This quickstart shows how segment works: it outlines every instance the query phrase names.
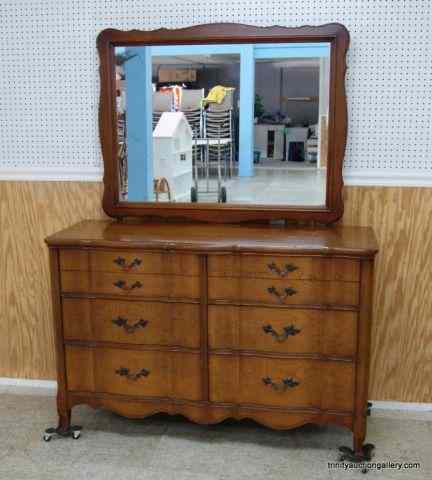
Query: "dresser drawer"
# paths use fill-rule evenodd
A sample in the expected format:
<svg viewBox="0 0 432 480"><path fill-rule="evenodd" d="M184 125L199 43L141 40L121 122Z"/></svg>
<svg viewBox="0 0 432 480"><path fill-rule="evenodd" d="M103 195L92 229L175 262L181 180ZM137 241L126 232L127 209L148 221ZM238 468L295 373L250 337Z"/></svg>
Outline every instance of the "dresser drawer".
<svg viewBox="0 0 432 480"><path fill-rule="evenodd" d="M208 321L209 349L218 349L245 350L266 352L319 354L342 357L353 357L356 352L356 340L357 316L356 312L268 308L264 307L209 306Z"/></svg>
<svg viewBox="0 0 432 480"><path fill-rule="evenodd" d="M94 392L149 397L166 397L193 400L201 399L200 360L200 355L192 353L172 352L140 351L123 349L74 347L66 346L66 370L68 391Z"/></svg>
<svg viewBox="0 0 432 480"><path fill-rule="evenodd" d="M356 306L359 302L359 284L354 282L319 281L280 279L256 279L225 277L209 277L209 302L222 301L235 303L281 305L288 305L292 304L303 305L339 305Z"/></svg>
<svg viewBox="0 0 432 480"><path fill-rule="evenodd" d="M208 261L208 266L209 276L226 277L265 278L273 279L282 278L298 280L298 279L311 280L342 281L359 282L359 262L355 260L340 258L306 257L290 256L239 254L241 255L210 255Z"/></svg>
<svg viewBox="0 0 432 480"><path fill-rule="evenodd" d="M285 407L309 407L348 412L353 411L354 387L354 364L347 362L338 362L307 360L264 358L245 356L211 355L209 360L210 378L210 400L216 402L242 404L257 404L266 406Z"/></svg>
<svg viewBox="0 0 432 480"><path fill-rule="evenodd" d="M166 274L195 276L199 275L199 261L197 256L190 254L164 253L122 250L104 251L80 250L60 250L60 266L61 270L126 273Z"/></svg>
<svg viewBox="0 0 432 480"><path fill-rule="evenodd" d="M194 304L127 301L116 301L101 299L64 298L62 302L63 314L63 328L65 340L76 340L109 342L133 344L164 345L198 348L200 347L200 315L199 305Z"/></svg>
<svg viewBox="0 0 432 480"><path fill-rule="evenodd" d="M155 274L151 275L123 274L96 272L66 271L61 271L61 287L63 292L70 293L86 293L95 294L118 295L128 297L162 298L185 299L197 300L200 296L200 286L199 277L180 276Z"/></svg>

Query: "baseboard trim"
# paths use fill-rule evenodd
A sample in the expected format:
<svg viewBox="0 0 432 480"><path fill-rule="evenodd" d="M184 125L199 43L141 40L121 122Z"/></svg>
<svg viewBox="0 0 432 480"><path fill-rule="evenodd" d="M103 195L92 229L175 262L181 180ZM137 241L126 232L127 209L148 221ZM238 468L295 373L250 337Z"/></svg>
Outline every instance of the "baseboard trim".
<svg viewBox="0 0 432 480"><path fill-rule="evenodd" d="M371 400L372 404L373 404L372 411L375 409L380 410L410 411L415 412L432 412L432 403L422 403L408 402L386 401L377 401Z"/></svg>
<svg viewBox="0 0 432 480"><path fill-rule="evenodd" d="M21 387L38 389L43 389L57 391L57 381L43 380L23 379L0 377L0 386L9 387L7 391L19 390Z"/></svg>
<svg viewBox="0 0 432 480"><path fill-rule="evenodd" d="M38 390L43 389L48 390L57 391L57 382L48 380L19 379L15 378L0 377L0 387L7 387L8 393L18 393L23 386L26 390L26 394L30 389L34 389L36 395ZM432 403L399 402L397 401L387 401L371 400L374 409L381 410L395 410L402 411L425 412L432 412Z"/></svg>

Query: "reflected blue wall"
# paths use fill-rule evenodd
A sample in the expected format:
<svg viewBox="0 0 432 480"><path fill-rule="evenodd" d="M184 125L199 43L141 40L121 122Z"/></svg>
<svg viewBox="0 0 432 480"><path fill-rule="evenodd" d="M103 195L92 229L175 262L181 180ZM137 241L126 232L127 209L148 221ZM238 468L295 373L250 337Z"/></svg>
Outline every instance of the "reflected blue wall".
<svg viewBox="0 0 432 480"><path fill-rule="evenodd" d="M238 157L239 163L239 176L254 176L253 160L254 142L254 109L255 87L255 70L254 49L253 45L244 45L242 49L240 60L240 92L239 125L239 153Z"/></svg>
<svg viewBox="0 0 432 480"><path fill-rule="evenodd" d="M152 95L151 72L151 58L149 47L131 47L126 49L126 55L134 55L124 63L126 87L126 118L127 140L128 182L128 201L146 201L153 200L153 170L152 147Z"/></svg>

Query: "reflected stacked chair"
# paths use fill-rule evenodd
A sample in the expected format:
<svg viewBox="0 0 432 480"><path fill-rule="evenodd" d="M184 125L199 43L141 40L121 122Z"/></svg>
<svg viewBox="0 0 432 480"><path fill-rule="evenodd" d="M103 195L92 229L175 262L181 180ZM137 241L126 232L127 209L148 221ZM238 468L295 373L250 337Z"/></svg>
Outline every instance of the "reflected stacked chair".
<svg viewBox="0 0 432 480"><path fill-rule="evenodd" d="M227 91L225 98L221 104L211 103L204 112L204 137L214 140L209 147L209 162L219 161L219 154L224 161L224 174L225 178L233 176L233 163L235 147L234 142L235 135L234 130L233 108L234 104L234 89ZM220 145L218 145L218 140L220 140Z"/></svg>
<svg viewBox="0 0 432 480"><path fill-rule="evenodd" d="M152 126L153 130L154 130L162 114L163 113L172 111L173 96L172 92L162 92L158 91L153 93L153 105L152 122Z"/></svg>
<svg viewBox="0 0 432 480"><path fill-rule="evenodd" d="M193 138L203 138L203 114L202 103L204 96L204 89L185 89L182 93L180 105L180 109L186 117L193 133ZM193 163L197 162L202 160L201 148L194 144L192 153Z"/></svg>
<svg viewBox="0 0 432 480"><path fill-rule="evenodd" d="M201 138L203 133L202 110L202 101L204 97L204 89L184 89L182 93L180 105L180 111L182 111L186 117L192 129L194 136Z"/></svg>
<svg viewBox="0 0 432 480"><path fill-rule="evenodd" d="M126 131L126 127L125 114L120 112L117 116L117 138L118 150L117 154L119 162L119 170L120 192L121 198L122 200L127 198L128 187L127 174L127 152Z"/></svg>

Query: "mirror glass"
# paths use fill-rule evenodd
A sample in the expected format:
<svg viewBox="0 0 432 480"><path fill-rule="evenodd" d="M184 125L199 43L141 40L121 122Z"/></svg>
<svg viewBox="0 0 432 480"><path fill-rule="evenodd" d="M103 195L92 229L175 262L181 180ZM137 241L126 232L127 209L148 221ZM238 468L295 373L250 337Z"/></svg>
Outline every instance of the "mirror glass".
<svg viewBox="0 0 432 480"><path fill-rule="evenodd" d="M325 206L330 72L330 43L281 43L144 46L115 46L116 100L120 200L126 202L184 202L298 206Z"/></svg>

